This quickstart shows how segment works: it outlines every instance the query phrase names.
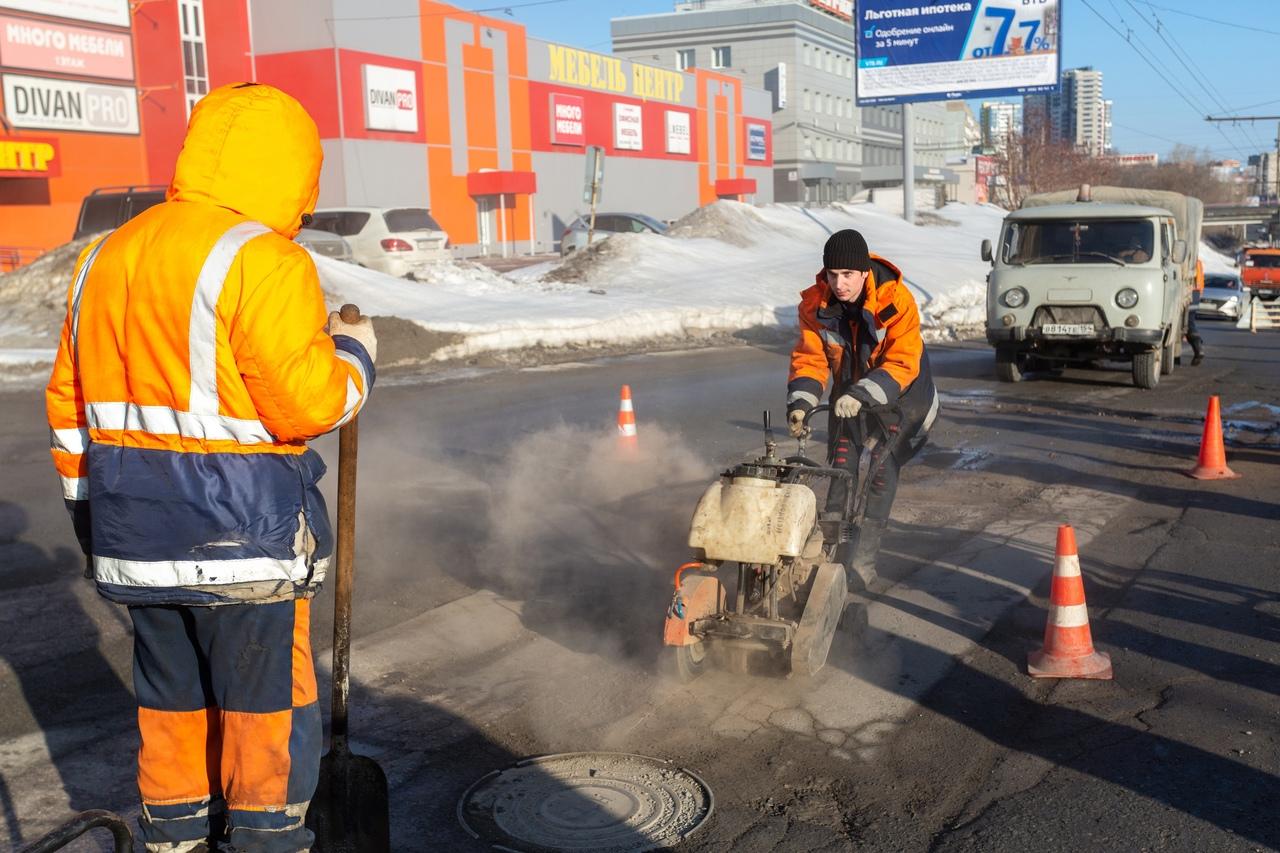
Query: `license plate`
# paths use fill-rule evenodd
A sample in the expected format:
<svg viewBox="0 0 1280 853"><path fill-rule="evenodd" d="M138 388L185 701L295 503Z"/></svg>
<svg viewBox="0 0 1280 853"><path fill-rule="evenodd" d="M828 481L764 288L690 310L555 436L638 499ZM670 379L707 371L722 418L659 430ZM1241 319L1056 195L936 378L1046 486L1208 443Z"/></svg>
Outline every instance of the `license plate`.
<svg viewBox="0 0 1280 853"><path fill-rule="evenodd" d="M1041 328L1042 333L1052 335L1091 335L1095 334L1095 325L1091 324L1044 324Z"/></svg>
<svg viewBox="0 0 1280 853"><path fill-rule="evenodd" d="M434 250L439 248L440 242L436 240L417 240L417 246L419 250Z"/></svg>

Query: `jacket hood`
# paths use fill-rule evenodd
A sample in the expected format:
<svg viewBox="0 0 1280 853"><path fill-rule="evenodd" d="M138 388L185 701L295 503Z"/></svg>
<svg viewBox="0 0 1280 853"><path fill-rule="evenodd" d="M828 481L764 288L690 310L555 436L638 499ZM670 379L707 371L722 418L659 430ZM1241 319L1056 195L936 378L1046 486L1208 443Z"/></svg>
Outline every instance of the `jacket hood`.
<svg viewBox="0 0 1280 853"><path fill-rule="evenodd" d="M871 267L862 302L879 307L883 295L888 293L889 286L900 282L902 274L897 266L872 252L871 257ZM815 286L805 291L805 294L816 291L820 298L820 305L825 307L836 300L827 281L826 268L822 268L815 276Z"/></svg>
<svg viewBox="0 0 1280 853"><path fill-rule="evenodd" d="M262 224L291 239L302 227L301 216L315 209L323 153L316 124L297 100L269 85L241 83L218 87L194 106L183 146L177 158L174 177L167 194L168 200L205 202L225 207Z"/></svg>

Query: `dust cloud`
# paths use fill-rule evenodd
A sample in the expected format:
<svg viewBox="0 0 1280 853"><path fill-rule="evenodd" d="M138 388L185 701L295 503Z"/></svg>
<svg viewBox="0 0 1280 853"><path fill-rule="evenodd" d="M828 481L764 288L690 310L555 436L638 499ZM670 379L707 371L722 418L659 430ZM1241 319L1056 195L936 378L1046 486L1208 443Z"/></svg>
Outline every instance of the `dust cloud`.
<svg viewBox="0 0 1280 853"><path fill-rule="evenodd" d="M525 622L540 633L592 636L564 636L576 648L608 648L626 658L645 657L656 653L663 611L670 596L672 571L687 555L688 524L696 501L715 470L673 433L647 425L637 448L622 448L616 435L563 426L530 435L512 447L501 476L491 483L487 545L479 553L478 568L484 582L507 590L524 601Z"/></svg>

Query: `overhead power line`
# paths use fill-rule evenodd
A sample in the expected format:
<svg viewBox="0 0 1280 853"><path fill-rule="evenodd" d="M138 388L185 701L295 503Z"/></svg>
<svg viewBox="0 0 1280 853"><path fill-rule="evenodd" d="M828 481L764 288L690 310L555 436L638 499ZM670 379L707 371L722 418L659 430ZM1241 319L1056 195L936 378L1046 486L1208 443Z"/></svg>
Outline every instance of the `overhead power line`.
<svg viewBox="0 0 1280 853"><path fill-rule="evenodd" d="M1244 30L1255 33L1274 35L1280 35L1280 31L1262 28L1252 24L1246 25L1196 14L1182 10L1159 5L1148 0L1137 0L1145 5L1152 8L1220 25Z"/></svg>
<svg viewBox="0 0 1280 853"><path fill-rule="evenodd" d="M1203 90L1213 104L1222 112L1229 112L1222 96L1198 69L1198 63L1190 56L1154 9L1149 12L1154 23L1143 16L1134 0L1125 0L1128 4L1156 34L1159 39L1181 60L1180 69L1188 72L1188 76ZM1241 127L1241 133L1250 145L1260 151L1262 146L1254 134L1251 126Z"/></svg>
<svg viewBox="0 0 1280 853"><path fill-rule="evenodd" d="M1120 30L1088 0L1080 0L1100 20L1119 37L1126 42L1143 61L1160 77L1165 80L1166 84L1198 115L1203 115L1206 111L1195 103L1172 79L1168 71L1162 71L1148 55L1144 49L1130 37L1131 33L1127 34ZM1248 158L1238 144L1232 143L1232 146L1240 156ZM1230 142L1224 131L1222 136Z"/></svg>

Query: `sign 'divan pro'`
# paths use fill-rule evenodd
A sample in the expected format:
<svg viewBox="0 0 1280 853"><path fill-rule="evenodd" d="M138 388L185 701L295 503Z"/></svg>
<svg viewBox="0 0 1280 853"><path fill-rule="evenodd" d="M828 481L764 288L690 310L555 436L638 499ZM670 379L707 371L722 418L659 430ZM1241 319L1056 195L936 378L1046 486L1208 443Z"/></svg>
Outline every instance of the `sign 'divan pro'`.
<svg viewBox="0 0 1280 853"><path fill-rule="evenodd" d="M412 70L365 64L362 69L366 129L415 133L419 130L415 74Z"/></svg>

